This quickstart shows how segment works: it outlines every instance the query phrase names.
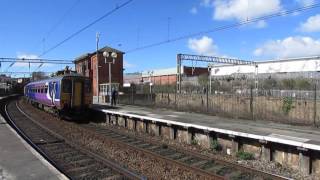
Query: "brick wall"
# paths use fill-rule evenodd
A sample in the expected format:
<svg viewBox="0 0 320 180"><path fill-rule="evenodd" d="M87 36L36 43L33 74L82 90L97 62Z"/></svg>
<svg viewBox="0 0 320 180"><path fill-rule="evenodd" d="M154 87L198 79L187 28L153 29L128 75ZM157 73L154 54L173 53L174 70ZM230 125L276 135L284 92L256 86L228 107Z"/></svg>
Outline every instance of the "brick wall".
<svg viewBox="0 0 320 180"><path fill-rule="evenodd" d="M174 73L174 75L170 75L154 76L150 77L152 78L147 77L143 77L143 82L149 82L150 78L151 80L151 82L156 85L162 85L171 84L175 84L177 79L177 77Z"/></svg>
<svg viewBox="0 0 320 180"><path fill-rule="evenodd" d="M111 64L111 71L112 83L119 83L121 86L123 83L123 54L118 54L118 56L115 60L115 64ZM100 52L99 57L99 69L98 71L99 75L98 80L99 78L99 84L108 83L109 81L109 64L107 63L105 63L105 59ZM97 73L96 68L96 64L97 60L96 55L93 55L91 58L92 75L92 79L93 95L96 96L97 88L96 90L97 87L96 82L97 84L96 75ZM106 60L108 61L112 61L111 57Z"/></svg>

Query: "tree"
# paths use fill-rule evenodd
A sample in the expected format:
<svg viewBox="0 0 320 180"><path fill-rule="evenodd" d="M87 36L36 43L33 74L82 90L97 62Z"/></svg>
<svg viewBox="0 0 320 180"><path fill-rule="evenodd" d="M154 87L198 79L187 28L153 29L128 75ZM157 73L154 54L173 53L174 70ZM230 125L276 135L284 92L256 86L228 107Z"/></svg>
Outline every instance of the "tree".
<svg viewBox="0 0 320 180"><path fill-rule="evenodd" d="M296 82L296 87L301 90L310 90L311 88L311 83L306 79L304 79L300 78L302 79L297 79Z"/></svg>
<svg viewBox="0 0 320 180"><path fill-rule="evenodd" d="M271 89L276 87L277 85L277 81L276 80L272 78L267 78L269 79L265 79L262 83L263 90L264 89Z"/></svg>
<svg viewBox="0 0 320 180"><path fill-rule="evenodd" d="M286 79L282 80L282 87L285 89L289 89L290 90L294 89L296 85L296 81L293 79Z"/></svg>
<svg viewBox="0 0 320 180"><path fill-rule="evenodd" d="M208 75L206 74L202 74L198 76L198 84L203 87L206 87L208 83Z"/></svg>

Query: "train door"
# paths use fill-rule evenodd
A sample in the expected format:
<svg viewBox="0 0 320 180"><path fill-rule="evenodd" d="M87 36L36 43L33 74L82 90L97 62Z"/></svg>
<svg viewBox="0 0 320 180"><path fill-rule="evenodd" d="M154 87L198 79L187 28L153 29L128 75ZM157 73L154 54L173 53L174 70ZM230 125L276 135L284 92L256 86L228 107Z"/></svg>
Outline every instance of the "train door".
<svg viewBox="0 0 320 180"><path fill-rule="evenodd" d="M76 107L80 107L82 104L82 93L83 95L82 88L82 82L80 81L73 81L73 106Z"/></svg>

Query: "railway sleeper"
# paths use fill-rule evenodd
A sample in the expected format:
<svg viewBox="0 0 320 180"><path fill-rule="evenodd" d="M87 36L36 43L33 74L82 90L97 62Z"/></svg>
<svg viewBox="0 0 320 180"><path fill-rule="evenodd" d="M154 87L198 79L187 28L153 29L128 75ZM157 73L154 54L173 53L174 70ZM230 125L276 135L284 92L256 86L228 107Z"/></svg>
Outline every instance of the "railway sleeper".
<svg viewBox="0 0 320 180"><path fill-rule="evenodd" d="M205 164L205 163L209 163L208 162L207 160L203 160L196 162L192 164L191 165L195 167L199 167L198 168Z"/></svg>
<svg viewBox="0 0 320 180"><path fill-rule="evenodd" d="M53 152L51 153L59 154L67 152L73 152L76 150L69 148L56 148L52 149L48 149L48 151Z"/></svg>
<svg viewBox="0 0 320 180"><path fill-rule="evenodd" d="M115 172L114 172L110 170L109 171L103 172L99 172L95 171L89 172L88 173L76 176L74 177L77 179L111 179L111 177L119 177L117 176L121 177L120 175Z"/></svg>
<svg viewBox="0 0 320 180"><path fill-rule="evenodd" d="M59 158L64 158L76 156L80 156L81 154L78 153L78 152L70 150L71 151L65 151L55 152L49 151L50 154L52 154L52 156Z"/></svg>
<svg viewBox="0 0 320 180"><path fill-rule="evenodd" d="M152 144L146 143L144 144L142 144L138 146L140 148L147 149L153 146Z"/></svg>
<svg viewBox="0 0 320 180"><path fill-rule="evenodd" d="M81 173L83 171L88 171L86 170L91 169L97 167L98 164L97 163L88 165L87 166L83 166L79 167L80 166L74 166L69 163L67 163L65 168L68 173Z"/></svg>
<svg viewBox="0 0 320 180"><path fill-rule="evenodd" d="M72 150L68 147L70 146L68 146L63 143L54 143L52 144L44 144L39 146L41 146L47 150L50 151L54 151L61 152L59 151L69 149Z"/></svg>

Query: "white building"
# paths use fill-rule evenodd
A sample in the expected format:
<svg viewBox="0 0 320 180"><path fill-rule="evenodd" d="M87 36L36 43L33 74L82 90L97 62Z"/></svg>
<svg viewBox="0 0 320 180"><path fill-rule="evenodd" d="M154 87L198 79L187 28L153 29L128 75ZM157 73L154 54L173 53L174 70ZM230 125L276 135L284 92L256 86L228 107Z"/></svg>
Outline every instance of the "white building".
<svg viewBox="0 0 320 180"><path fill-rule="evenodd" d="M257 70L254 65L221 65L213 66L211 71L211 75L214 76L223 76L235 74L242 74L255 73L256 69L259 74L283 73L308 72L320 72L320 56L317 56L313 57L308 57L288 59L270 60L257 62Z"/></svg>

